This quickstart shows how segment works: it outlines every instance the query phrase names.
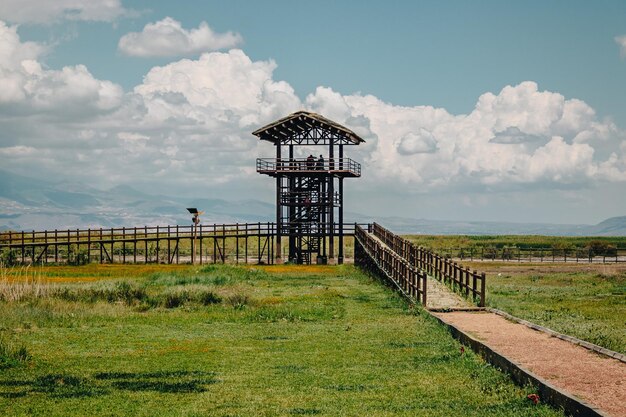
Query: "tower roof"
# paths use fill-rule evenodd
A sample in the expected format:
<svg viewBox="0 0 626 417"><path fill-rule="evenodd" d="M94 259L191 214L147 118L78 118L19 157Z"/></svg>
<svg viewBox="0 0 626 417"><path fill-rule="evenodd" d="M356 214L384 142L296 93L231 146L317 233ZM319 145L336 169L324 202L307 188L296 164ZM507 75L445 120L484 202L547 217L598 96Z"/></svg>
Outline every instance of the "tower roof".
<svg viewBox="0 0 626 417"><path fill-rule="evenodd" d="M331 141L336 144L355 145L365 142L364 140L351 130L319 114L306 111L298 111L256 130L251 133L260 139L269 141L275 144L279 143L284 144L289 143L304 144L308 145L319 144L327 144Z"/></svg>

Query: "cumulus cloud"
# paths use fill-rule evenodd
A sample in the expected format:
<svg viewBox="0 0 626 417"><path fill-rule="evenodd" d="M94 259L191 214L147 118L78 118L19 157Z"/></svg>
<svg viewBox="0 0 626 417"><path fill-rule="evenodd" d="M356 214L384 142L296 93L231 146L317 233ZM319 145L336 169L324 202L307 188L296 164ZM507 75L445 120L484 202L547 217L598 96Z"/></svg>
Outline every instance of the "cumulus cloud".
<svg viewBox="0 0 626 417"><path fill-rule="evenodd" d="M104 21L108 22L113 21L121 16L130 13L121 4L121 0L3 0L0 4L0 19L10 22L17 23L48 23L63 20Z"/></svg>
<svg viewBox="0 0 626 417"><path fill-rule="evenodd" d="M505 129L506 130L494 132L494 137L490 139L490 143L509 144L518 144L539 142L545 140L541 136L531 135L521 131L517 126L510 126Z"/></svg>
<svg viewBox="0 0 626 417"><path fill-rule="evenodd" d="M341 123L349 118L358 116L367 118L373 134L378 138L376 148L361 155L368 165L367 169L376 172L377 180L384 183L390 181L413 184L419 189L426 190L462 187L515 187L519 184L533 185L537 187L579 184L583 185L596 181L626 181L626 172L620 164L624 154L618 147L624 135L612 122L598 120L593 109L580 100L568 99L557 93L539 90L535 82L523 82L518 85L505 87L497 94L489 92L480 96L473 111L466 115L452 115L445 110L427 106L403 107L384 102L371 95L341 95L328 88L318 88L305 102L313 109L323 112ZM600 145L614 149L615 158L600 159L596 150Z"/></svg>
<svg viewBox="0 0 626 417"><path fill-rule="evenodd" d="M277 63L270 61L253 61L239 49L223 53L205 53L195 60L185 59L152 69L146 74L142 83L126 93L118 86L108 81L95 79L83 65L54 70L47 70L38 59L39 51L35 46L20 42L14 27L5 27L3 31L13 35L9 48L0 48L10 59L11 65L0 62L0 81L4 85L8 76L16 76L18 93L0 104L0 164L7 169L24 174L58 173L63 176L78 177L106 186L131 181L135 184L168 186L193 188L249 178L254 159L264 152L258 148L262 143L249 133L257 127L301 108L302 104L289 84L272 78Z"/></svg>
<svg viewBox="0 0 626 417"><path fill-rule="evenodd" d="M9 113L42 113L55 114L61 117L79 114L97 114L114 109L120 104L123 93L121 87L109 81L96 80L84 65L68 66L58 70L46 70L38 60L45 48L34 42L21 42L15 26L9 26L0 21L0 83L3 87L0 91L0 108Z"/></svg>
<svg viewBox="0 0 626 417"><path fill-rule="evenodd" d="M126 55L140 57L167 57L195 55L204 52L233 48L241 44L243 40L240 34L232 32L220 33L214 32L206 22L202 22L199 27L189 30L182 28L181 23L167 16L164 20L147 24L141 32L132 32L125 35L119 40L118 49Z"/></svg>
<svg viewBox="0 0 626 417"><path fill-rule="evenodd" d="M409 155L420 153L434 153L437 149L437 142L432 133L421 127L418 132L409 132L401 138L397 146L397 149L400 154Z"/></svg>
<svg viewBox="0 0 626 417"><path fill-rule="evenodd" d="M431 106L397 106L370 95L343 95L328 87L319 87L302 102L288 83L274 78L275 61L254 61L241 50L203 53L196 59L184 59L150 69L139 85L126 92L110 81L96 79L84 65L69 66L58 70L47 69L40 59L46 49L35 43L21 42L14 26L0 25L0 166L15 173L66 176L105 186L128 182L162 192L164 187L180 190L208 189L221 184L232 184L234 190L252 184L273 184L254 174L254 158L272 155L272 147L250 135L254 129L302 108L316 111L358 132L368 143L347 150L347 156L363 162L368 186L389 190L397 183L410 190L499 189L558 187L568 188L606 181L626 181L626 136L612 122L598 119L594 110L581 100L567 98L555 92L541 91L535 82L525 82L481 95L471 113L459 116Z"/></svg>
<svg viewBox="0 0 626 417"><path fill-rule="evenodd" d="M616 36L614 39L616 43L620 46L620 53L622 58L626 58L626 35L622 35L620 36Z"/></svg>

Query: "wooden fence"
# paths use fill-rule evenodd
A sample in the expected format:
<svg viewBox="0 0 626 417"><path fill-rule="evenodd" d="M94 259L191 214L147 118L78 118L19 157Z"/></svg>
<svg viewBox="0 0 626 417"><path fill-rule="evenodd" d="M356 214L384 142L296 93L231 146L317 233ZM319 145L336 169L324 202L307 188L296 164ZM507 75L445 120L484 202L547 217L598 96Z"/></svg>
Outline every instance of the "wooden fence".
<svg viewBox="0 0 626 417"><path fill-rule="evenodd" d="M274 263L275 256L276 224L271 222L215 224L192 226L156 226L86 229L30 231L12 231L0 232L0 253L5 263L18 264L38 264L59 263L82 264L91 262L108 263L223 263L227 262L240 263ZM346 223L341 226L336 224L336 233L342 227L345 236L353 236L356 225Z"/></svg>
<svg viewBox="0 0 626 417"><path fill-rule="evenodd" d="M379 242L358 225L355 230L355 265L370 271L389 280L395 286L407 297L411 300L417 302L421 302L425 307L427 300L427 276L425 272L410 264L407 260Z"/></svg>
<svg viewBox="0 0 626 417"><path fill-rule="evenodd" d="M471 271L469 267L465 267L453 260L440 255L432 251L416 246L409 241L395 234L375 222L372 226L372 233L400 257L406 260L412 266L432 276L440 281L449 285L454 290L477 302L480 307L484 307L485 303L485 289L486 277L485 273L479 273L475 270Z"/></svg>

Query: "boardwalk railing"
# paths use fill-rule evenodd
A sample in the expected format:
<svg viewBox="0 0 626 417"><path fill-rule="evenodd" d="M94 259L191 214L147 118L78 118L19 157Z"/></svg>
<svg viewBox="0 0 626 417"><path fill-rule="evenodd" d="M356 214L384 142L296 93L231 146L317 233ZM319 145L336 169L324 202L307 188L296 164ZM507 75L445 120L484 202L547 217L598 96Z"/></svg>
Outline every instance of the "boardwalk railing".
<svg viewBox="0 0 626 417"><path fill-rule="evenodd" d="M389 280L407 297L411 300L417 302L421 302L425 307L427 300L427 277L425 272L420 270L398 254L383 245L358 225L355 231L355 265L359 266Z"/></svg>
<svg viewBox="0 0 626 417"><path fill-rule="evenodd" d="M464 267L457 262L421 247L416 246L409 241L395 234L375 222L372 226L372 233L386 245L396 254L407 261L410 265L424 271L429 275L450 286L456 291L477 302L480 307L484 307L485 303L485 289L486 277L485 273L479 273L475 270L471 271L469 267Z"/></svg>
<svg viewBox="0 0 626 417"><path fill-rule="evenodd" d="M4 262L25 264L50 263L61 263L82 264L91 262L110 263L213 263L230 261L235 263L262 262L273 263L276 234L276 224L271 222L215 224L192 226L156 226L86 229L30 231L12 231L0 232L0 253ZM343 227L344 236L353 236L356 224L345 223L341 225L335 225L335 234Z"/></svg>

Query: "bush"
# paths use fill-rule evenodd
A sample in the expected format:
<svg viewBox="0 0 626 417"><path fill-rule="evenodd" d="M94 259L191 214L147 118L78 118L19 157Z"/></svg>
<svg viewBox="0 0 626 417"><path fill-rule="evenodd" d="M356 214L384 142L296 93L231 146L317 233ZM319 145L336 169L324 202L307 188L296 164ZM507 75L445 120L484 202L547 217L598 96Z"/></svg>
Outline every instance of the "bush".
<svg viewBox="0 0 626 417"><path fill-rule="evenodd" d="M227 299L228 304L232 306L234 308L238 310L244 309L250 302L250 300L248 296L240 293L229 296Z"/></svg>
<svg viewBox="0 0 626 417"><path fill-rule="evenodd" d="M173 292L165 294L163 301L164 307L169 308L174 308L182 306L186 301L189 301L189 293L186 291L182 291L178 292Z"/></svg>
<svg viewBox="0 0 626 417"><path fill-rule="evenodd" d="M78 250L77 245L72 244L70 247L68 254L68 264L76 266L85 265L89 263L88 251L84 247Z"/></svg>
<svg viewBox="0 0 626 417"><path fill-rule="evenodd" d="M0 369L4 369L21 365L30 361L32 357L24 346L20 346L16 347L11 343L4 338L0 338Z"/></svg>
<svg viewBox="0 0 626 417"><path fill-rule="evenodd" d="M79 301L91 303L99 301L106 301L110 303L121 302L129 306L142 301L149 297L144 289L135 286L123 280L112 287L88 288L83 288L75 289L67 287L58 288L54 293L54 297L73 302Z"/></svg>
<svg viewBox="0 0 626 417"><path fill-rule="evenodd" d="M615 256L616 247L603 240L593 240L587 244L586 248L588 252L588 257L599 256Z"/></svg>
<svg viewBox="0 0 626 417"><path fill-rule="evenodd" d="M113 289L113 290L109 292L107 301L112 302L119 301L123 301L127 305L132 305L136 301L140 301L146 298L147 295L144 289L135 287L128 282L123 281L118 283Z"/></svg>
<svg viewBox="0 0 626 417"><path fill-rule="evenodd" d="M221 297L211 291L202 291L204 292L200 292L197 296L197 301L206 306L206 305L217 304L221 303L222 299Z"/></svg>
<svg viewBox="0 0 626 417"><path fill-rule="evenodd" d="M8 248L4 248L0 254L0 264L4 265L5 266L13 266L17 264L18 262L18 256L17 251Z"/></svg>

